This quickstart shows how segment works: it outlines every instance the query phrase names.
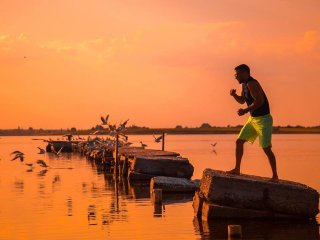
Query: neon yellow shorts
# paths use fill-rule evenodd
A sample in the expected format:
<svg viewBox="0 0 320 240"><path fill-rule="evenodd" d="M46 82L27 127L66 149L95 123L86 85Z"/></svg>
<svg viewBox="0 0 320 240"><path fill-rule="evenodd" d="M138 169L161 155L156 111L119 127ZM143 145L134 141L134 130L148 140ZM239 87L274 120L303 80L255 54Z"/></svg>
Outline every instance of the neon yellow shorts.
<svg viewBox="0 0 320 240"><path fill-rule="evenodd" d="M245 140L253 144L256 138L259 136L259 145L263 148L265 148L271 146L272 127L273 123L273 118L271 114L255 117L249 116L249 117L246 123L242 128L238 136L239 139Z"/></svg>

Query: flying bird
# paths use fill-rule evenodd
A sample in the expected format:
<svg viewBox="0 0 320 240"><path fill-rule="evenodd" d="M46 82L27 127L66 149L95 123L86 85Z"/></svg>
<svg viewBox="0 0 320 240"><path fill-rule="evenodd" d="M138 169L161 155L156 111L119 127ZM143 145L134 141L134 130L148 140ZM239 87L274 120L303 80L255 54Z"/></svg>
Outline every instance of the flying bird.
<svg viewBox="0 0 320 240"><path fill-rule="evenodd" d="M216 141L213 145L211 142L211 146L214 147L218 144L217 143Z"/></svg>
<svg viewBox="0 0 320 240"><path fill-rule="evenodd" d="M20 151L17 150L9 154L11 155L16 154L20 154L24 155L24 153Z"/></svg>
<svg viewBox="0 0 320 240"><path fill-rule="evenodd" d="M11 161L13 161L19 158L22 163L24 160L24 154L22 153L17 153Z"/></svg>
<svg viewBox="0 0 320 240"><path fill-rule="evenodd" d="M102 124L103 125L108 125L109 113L105 118L102 116L101 116L100 120L101 118Z"/></svg>
<svg viewBox="0 0 320 240"><path fill-rule="evenodd" d="M22 163L24 160L24 156L26 155L22 152L17 150L17 151L12 152L10 155L14 155L15 153L15 155L11 161L13 161L19 158Z"/></svg>
<svg viewBox="0 0 320 240"><path fill-rule="evenodd" d="M118 128L117 129L118 133L119 132L125 129L126 127L127 122L128 124L129 119L127 119L127 120L120 124Z"/></svg>
<svg viewBox="0 0 320 240"><path fill-rule="evenodd" d="M46 163L45 161L41 160L37 160L37 162L35 162L41 166L41 167L45 167L45 168L49 167Z"/></svg>
<svg viewBox="0 0 320 240"><path fill-rule="evenodd" d="M162 135L158 137L156 137L153 135L155 142L159 143L161 141L163 137Z"/></svg>
<svg viewBox="0 0 320 240"><path fill-rule="evenodd" d="M41 170L38 174L38 176L45 176L48 170L46 169Z"/></svg>

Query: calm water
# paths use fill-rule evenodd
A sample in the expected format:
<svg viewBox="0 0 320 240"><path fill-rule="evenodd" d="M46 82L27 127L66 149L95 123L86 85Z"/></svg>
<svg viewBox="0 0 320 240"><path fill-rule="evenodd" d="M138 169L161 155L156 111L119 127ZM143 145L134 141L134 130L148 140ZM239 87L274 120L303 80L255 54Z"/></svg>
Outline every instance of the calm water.
<svg viewBox="0 0 320 240"><path fill-rule="evenodd" d="M319 228L318 223L249 221L217 221L203 222L193 218L192 196L171 196L167 198L163 209L157 209L150 203L148 186L139 184L131 185L123 180L117 188L112 177L98 172L91 162L76 154L64 154L58 159L51 154L37 155L37 146L45 147L45 143L30 140L33 137L0 137L0 239L98 239L227 239L227 224L242 224L244 239L319 239ZM320 191L320 135L273 135L274 151L277 157L278 169L280 178L301 182L306 184ZM188 157L195 167L194 178L201 178L202 172L205 168L211 168L225 170L231 169L234 165L235 135L167 135L166 140L166 150L177 151L184 157ZM245 150L242 168L242 173L271 176L271 171L266 158L257 143L245 145ZM38 165L32 170L18 161L10 161L9 153L15 150L22 150L26 155L25 163L32 163L39 159L45 160L50 167L46 172ZM160 144L153 143L153 136L129 136L129 140L137 145L140 140L147 144L151 148L161 148ZM210 143L219 142L213 152Z"/></svg>

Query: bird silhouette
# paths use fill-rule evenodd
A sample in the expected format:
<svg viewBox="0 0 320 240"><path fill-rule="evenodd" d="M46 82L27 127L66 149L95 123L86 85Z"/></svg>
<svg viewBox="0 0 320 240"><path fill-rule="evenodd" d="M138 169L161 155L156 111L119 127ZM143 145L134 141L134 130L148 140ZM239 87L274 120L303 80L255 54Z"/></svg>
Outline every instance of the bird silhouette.
<svg viewBox="0 0 320 240"><path fill-rule="evenodd" d="M163 136L162 135L158 137L155 137L153 134L154 140L154 141L158 143L162 140Z"/></svg>
<svg viewBox="0 0 320 240"><path fill-rule="evenodd" d="M15 152L14 150L11 154L10 152L10 155L17 154L25 154L22 152L17 150Z"/></svg>
<svg viewBox="0 0 320 240"><path fill-rule="evenodd" d="M41 166L41 167L45 167L45 168L49 167L46 163L46 162L42 160L38 160L35 162Z"/></svg>
<svg viewBox="0 0 320 240"><path fill-rule="evenodd" d="M102 116L101 116L100 120L101 118L102 124L103 125L108 125L109 113L105 118Z"/></svg>
<svg viewBox="0 0 320 240"><path fill-rule="evenodd" d="M149 145L145 144L141 141L140 141L142 149L143 148L144 148L148 146Z"/></svg>
<svg viewBox="0 0 320 240"><path fill-rule="evenodd" d="M39 150L38 154L45 154L45 150L43 148L37 147Z"/></svg>
<svg viewBox="0 0 320 240"><path fill-rule="evenodd" d="M217 143L216 141L213 145L211 142L211 146L214 147L218 144Z"/></svg>
<svg viewBox="0 0 320 240"><path fill-rule="evenodd" d="M23 152L19 151L15 151L10 154L11 155L15 154L15 156L10 160L13 161L19 158L22 163L24 160L25 154Z"/></svg>
<svg viewBox="0 0 320 240"><path fill-rule="evenodd" d="M118 132L123 131L126 127L127 122L128 124L129 119L128 119L122 123L120 123L119 127L115 130Z"/></svg>

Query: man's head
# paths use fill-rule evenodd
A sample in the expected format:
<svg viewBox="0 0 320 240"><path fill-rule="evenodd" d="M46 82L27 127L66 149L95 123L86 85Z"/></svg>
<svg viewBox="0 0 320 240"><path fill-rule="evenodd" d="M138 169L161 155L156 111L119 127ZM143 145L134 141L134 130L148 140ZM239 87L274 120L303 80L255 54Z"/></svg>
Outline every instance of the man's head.
<svg viewBox="0 0 320 240"><path fill-rule="evenodd" d="M249 79L250 75L250 68L245 64L240 64L242 65L238 65L234 70L235 70L235 77L238 81L240 84L245 82Z"/></svg>

